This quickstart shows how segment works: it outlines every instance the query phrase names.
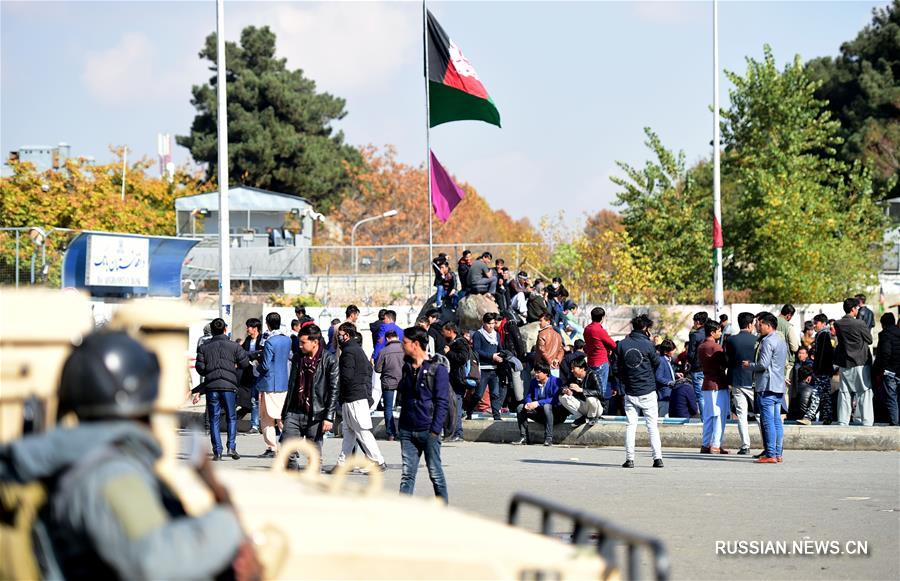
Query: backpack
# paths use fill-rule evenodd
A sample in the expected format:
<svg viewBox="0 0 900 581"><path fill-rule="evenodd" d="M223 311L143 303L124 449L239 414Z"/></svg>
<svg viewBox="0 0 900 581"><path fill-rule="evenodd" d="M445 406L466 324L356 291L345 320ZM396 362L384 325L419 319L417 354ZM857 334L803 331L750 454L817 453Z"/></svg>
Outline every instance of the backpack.
<svg viewBox="0 0 900 581"><path fill-rule="evenodd" d="M466 362L459 370L460 379L459 383L467 389L473 389L477 388L481 377L480 371L480 367L477 355L472 349L469 349Z"/></svg>
<svg viewBox="0 0 900 581"><path fill-rule="evenodd" d="M444 422L443 429L445 435L450 435L455 431L458 420L458 411L457 394L448 384L448 405L447 414ZM436 354L428 360L431 364L425 374L425 379L433 394L435 392L435 379L438 366L444 366L449 372L450 368L450 362L443 354Z"/></svg>

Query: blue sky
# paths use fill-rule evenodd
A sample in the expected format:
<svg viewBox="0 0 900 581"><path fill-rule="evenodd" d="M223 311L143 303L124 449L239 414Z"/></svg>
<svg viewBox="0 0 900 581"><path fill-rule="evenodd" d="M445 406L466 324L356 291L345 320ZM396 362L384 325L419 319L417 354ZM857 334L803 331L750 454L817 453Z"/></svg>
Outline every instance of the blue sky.
<svg viewBox="0 0 900 581"><path fill-rule="evenodd" d="M642 127L651 126L669 148L684 149L690 161L709 155L712 132L712 2L428 2L429 7L475 67L502 114L503 129L477 122L452 123L431 130L431 145L441 162L461 180L470 182L495 207L534 220L564 209L571 224L584 214L610 206L617 190L608 177L617 173L616 159L640 165L648 158ZM215 28L215 2L3 2L0 6L0 138L3 155L23 145L69 142L75 154L110 160L109 146L127 144L131 156L156 155L156 133L187 134L194 114L190 101L190 85L205 82L210 74L197 55L206 35ZM292 68L302 68L322 89L346 98L349 115L338 124L351 144L395 145L400 160L417 165L425 159L424 106L421 40L421 2L231 2L226 4L227 38L235 41L244 25L270 25L278 36L278 52ZM763 43L770 44L778 61L837 54L841 43L851 39L870 21L872 8L888 2L736 2L720 1L720 61L723 69L744 72L746 55L761 59ZM189 153L176 145L175 162L189 161ZM722 101L726 106L728 84L722 76Z"/></svg>

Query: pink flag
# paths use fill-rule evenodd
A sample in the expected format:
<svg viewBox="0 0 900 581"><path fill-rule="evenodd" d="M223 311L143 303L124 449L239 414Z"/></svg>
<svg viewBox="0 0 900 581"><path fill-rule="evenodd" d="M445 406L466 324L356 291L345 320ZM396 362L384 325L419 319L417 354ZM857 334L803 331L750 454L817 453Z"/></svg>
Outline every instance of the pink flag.
<svg viewBox="0 0 900 581"><path fill-rule="evenodd" d="M464 197L465 193L459 186L455 184L444 168L441 166L433 152L430 152L431 158L431 175L432 203L435 214L442 222L446 222L449 218L451 213Z"/></svg>

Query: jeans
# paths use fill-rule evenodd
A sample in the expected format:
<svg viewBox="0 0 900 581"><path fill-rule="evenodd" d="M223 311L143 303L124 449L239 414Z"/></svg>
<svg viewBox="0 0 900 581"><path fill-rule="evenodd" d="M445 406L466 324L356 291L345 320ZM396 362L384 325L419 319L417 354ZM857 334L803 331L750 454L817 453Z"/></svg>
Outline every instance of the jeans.
<svg viewBox="0 0 900 581"><path fill-rule="evenodd" d="M211 441L214 454L221 455L223 450L220 433L220 417L223 405L226 413L227 423L227 438L228 450L236 450L236 431L237 427L236 408L236 394L232 391L208 391L206 395L207 412L209 420Z"/></svg>
<svg viewBox="0 0 900 581"><path fill-rule="evenodd" d="M601 387L601 392L603 395L603 399L608 399L612 396L608 385L609 363L604 363L599 366L590 368L591 372L594 373L598 381L598 383Z"/></svg>
<svg viewBox="0 0 900 581"><path fill-rule="evenodd" d="M783 456L783 427L781 415L781 407L783 398L783 394L766 391L759 395L760 412L765 446L765 455L772 458Z"/></svg>
<svg viewBox="0 0 900 581"><path fill-rule="evenodd" d="M643 411L645 424L649 435L653 459L662 459L661 444L658 427L658 404L656 391L645 395L637 396L624 395L624 408L628 423L626 430L626 438L625 442L626 460L634 460L635 452L635 442L638 419L638 409Z"/></svg>
<svg viewBox="0 0 900 581"><path fill-rule="evenodd" d="M417 472L420 459L424 451L426 465L433 487L435 496L441 498L445 504L449 502L448 492L441 461L441 438L427 431L409 431L401 428L399 432L402 458L402 472L399 493L412 495L414 491Z"/></svg>
<svg viewBox="0 0 900 581"><path fill-rule="evenodd" d="M544 437L545 441L552 441L553 437L554 424L563 422L569 414L568 410L562 406L554 406L551 404L545 404L536 408L526 411L522 402L517 409L517 418L520 434L524 438L528 439L528 433L527 420L531 420L544 425Z"/></svg>
<svg viewBox="0 0 900 581"><path fill-rule="evenodd" d="M898 380L897 375L890 371L885 371L883 379L883 384L885 392L885 402L889 419L890 425L897 426L900 422L898 422L898 398L897 394Z"/></svg>
<svg viewBox="0 0 900 581"><path fill-rule="evenodd" d="M462 423L464 415L463 410L463 401L466 389L459 389L453 388L457 396L456 406L457 404L457 424L453 436L461 438L463 437L463 428Z"/></svg>
<svg viewBox="0 0 900 581"><path fill-rule="evenodd" d="M251 409L251 427L259 428L259 390L255 387L250 387Z"/></svg>
<svg viewBox="0 0 900 581"><path fill-rule="evenodd" d="M285 415L284 422L284 427L281 438L282 442L291 438L303 438L313 443L318 448L321 465L323 453L324 436L322 428L322 419L316 419L305 414L293 412L289 412ZM300 468L296 454L290 459L290 467L296 469Z"/></svg>
<svg viewBox="0 0 900 581"><path fill-rule="evenodd" d="M397 433L393 411L396 393L396 390L383 390L384 414L386 435L396 437Z"/></svg>
<svg viewBox="0 0 900 581"><path fill-rule="evenodd" d="M692 383L699 412L702 418L703 416L703 407L702 386L704 379L704 374L701 370L691 373Z"/></svg>
<svg viewBox="0 0 900 581"><path fill-rule="evenodd" d="M499 378L496 371L492 369L481 369L481 376L478 387L475 392L471 407L466 413L471 414L483 396L486 388L490 388L490 398L493 418L497 420L501 419L500 412L500 408L502 403L501 399Z"/></svg>

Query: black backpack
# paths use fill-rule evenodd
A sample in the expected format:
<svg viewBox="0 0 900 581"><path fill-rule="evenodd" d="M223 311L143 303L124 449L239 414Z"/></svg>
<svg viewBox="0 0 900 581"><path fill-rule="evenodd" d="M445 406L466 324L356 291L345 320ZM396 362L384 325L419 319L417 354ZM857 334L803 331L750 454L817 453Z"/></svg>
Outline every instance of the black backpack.
<svg viewBox="0 0 900 581"><path fill-rule="evenodd" d="M456 392L448 385L448 408L443 428L444 434L449 436L455 431L458 420L458 405ZM425 374L425 379L433 394L435 393L435 378L438 366L444 366L449 372L450 368L449 360L443 354L436 354L429 360L430 364Z"/></svg>

